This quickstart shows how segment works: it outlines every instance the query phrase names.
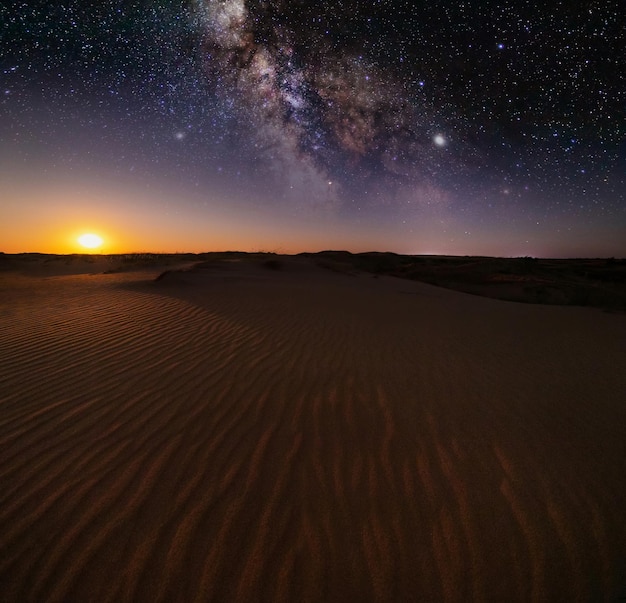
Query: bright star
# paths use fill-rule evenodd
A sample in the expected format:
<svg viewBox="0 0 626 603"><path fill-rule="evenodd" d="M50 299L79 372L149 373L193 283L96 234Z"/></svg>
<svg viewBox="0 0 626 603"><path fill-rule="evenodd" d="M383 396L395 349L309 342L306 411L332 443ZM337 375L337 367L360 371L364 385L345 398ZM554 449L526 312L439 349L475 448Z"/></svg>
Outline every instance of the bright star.
<svg viewBox="0 0 626 603"><path fill-rule="evenodd" d="M447 142L445 137L440 134L438 134L433 137L433 141L437 146L441 147L445 146Z"/></svg>

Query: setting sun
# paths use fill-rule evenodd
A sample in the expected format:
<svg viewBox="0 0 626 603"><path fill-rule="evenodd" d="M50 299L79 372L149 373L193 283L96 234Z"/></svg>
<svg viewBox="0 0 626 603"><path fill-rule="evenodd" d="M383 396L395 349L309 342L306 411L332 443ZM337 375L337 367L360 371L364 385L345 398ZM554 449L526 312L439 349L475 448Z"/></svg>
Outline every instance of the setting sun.
<svg viewBox="0 0 626 603"><path fill-rule="evenodd" d="M78 241L82 246L86 248L93 249L100 247L102 245L103 241L101 237L95 234L88 233L82 235L78 237Z"/></svg>

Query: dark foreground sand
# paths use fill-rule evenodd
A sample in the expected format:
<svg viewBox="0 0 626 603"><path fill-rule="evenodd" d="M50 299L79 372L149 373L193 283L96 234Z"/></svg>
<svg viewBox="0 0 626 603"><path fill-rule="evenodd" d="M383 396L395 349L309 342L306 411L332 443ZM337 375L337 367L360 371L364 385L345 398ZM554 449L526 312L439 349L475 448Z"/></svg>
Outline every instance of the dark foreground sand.
<svg viewBox="0 0 626 603"><path fill-rule="evenodd" d="M110 601L616 601L626 597L626 316L589 309L531 306L480 298L394 278L335 274L295 257L276 270L248 262L228 262L152 280L157 273L36 275L0 274L0 600L5 602Z"/></svg>

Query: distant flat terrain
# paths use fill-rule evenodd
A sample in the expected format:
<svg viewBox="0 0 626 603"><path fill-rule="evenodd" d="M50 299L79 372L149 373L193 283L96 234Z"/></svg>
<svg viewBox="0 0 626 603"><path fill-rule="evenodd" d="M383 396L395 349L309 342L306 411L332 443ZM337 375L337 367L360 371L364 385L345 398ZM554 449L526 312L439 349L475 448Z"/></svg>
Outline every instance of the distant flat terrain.
<svg viewBox="0 0 626 603"><path fill-rule="evenodd" d="M530 303L595 307L613 311L626 311L626 260L613 258L597 259L541 259L529 257L509 258L442 256L409 256L387 253L348 254L344 252L324 252L310 255L323 265L338 268L347 266L369 272L424 282L477 295L511 301Z"/></svg>
<svg viewBox="0 0 626 603"><path fill-rule="evenodd" d="M607 258L593 259L542 259L529 257L505 258L463 256L414 256L375 252L354 254L343 251L325 251L317 253L303 253L298 257L307 257L317 265L336 272L356 274L363 272L412 280L482 296L525 303L594 307L610 311L626 311L626 259ZM74 254L66 256L39 254L0 254L0 271L18 271L28 274L71 274L104 271L109 273L191 263L232 260L236 259L277 264L293 256L282 256L270 253L212 252L199 254L162 254L142 253L111 255Z"/></svg>
<svg viewBox="0 0 626 603"><path fill-rule="evenodd" d="M83 256L6 255L0 259L0 601L615 601L626 596L626 315L587 307L511 303L407 280L429 270L441 280L445 270L476 274L483 259L464 269L460 259L404 260L407 256L331 253L289 257L254 254ZM533 279L547 278L542 261L518 260L535 266ZM605 279L606 287L619 292L620 280ZM605 268L619 274L621 263L616 259Z"/></svg>

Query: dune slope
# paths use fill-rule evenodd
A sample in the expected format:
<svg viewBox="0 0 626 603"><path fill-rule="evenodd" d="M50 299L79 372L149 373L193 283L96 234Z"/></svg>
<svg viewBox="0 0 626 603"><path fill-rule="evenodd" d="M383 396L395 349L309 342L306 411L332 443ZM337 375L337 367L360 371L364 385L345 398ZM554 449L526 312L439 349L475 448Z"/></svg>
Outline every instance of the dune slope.
<svg viewBox="0 0 626 603"><path fill-rule="evenodd" d="M0 287L0 584L3 601L476 601L613 600L626 595L626 319L588 309L528 306L480 298L395 279L330 273L300 259L273 270L247 262L217 263L153 280L154 274L69 275L50 278L3 275Z"/></svg>

